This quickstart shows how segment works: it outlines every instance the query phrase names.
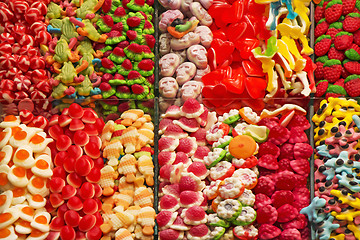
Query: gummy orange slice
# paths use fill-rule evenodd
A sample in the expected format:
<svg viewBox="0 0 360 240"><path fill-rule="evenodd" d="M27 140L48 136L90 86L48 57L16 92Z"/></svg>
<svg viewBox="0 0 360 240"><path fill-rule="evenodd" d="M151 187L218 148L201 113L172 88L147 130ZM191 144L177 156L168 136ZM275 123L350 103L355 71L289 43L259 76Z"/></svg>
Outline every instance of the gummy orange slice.
<svg viewBox="0 0 360 240"><path fill-rule="evenodd" d="M245 159L250 157L255 153L256 149L256 143L252 137L245 135L238 135L230 141L229 148L229 150L230 154L236 158L241 159L239 158Z"/></svg>

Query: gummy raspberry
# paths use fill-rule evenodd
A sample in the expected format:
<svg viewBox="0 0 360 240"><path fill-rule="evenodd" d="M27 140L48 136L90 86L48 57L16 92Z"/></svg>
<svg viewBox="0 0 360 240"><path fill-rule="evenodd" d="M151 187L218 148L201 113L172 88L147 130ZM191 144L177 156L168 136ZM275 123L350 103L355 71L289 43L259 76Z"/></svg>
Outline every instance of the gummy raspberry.
<svg viewBox="0 0 360 240"><path fill-rule="evenodd" d="M280 151L279 159L285 159L283 158L290 159L294 159L294 145L289 143L286 143L282 145L281 144Z"/></svg>
<svg viewBox="0 0 360 240"><path fill-rule="evenodd" d="M256 220L258 224L273 224L277 221L278 217L278 214L277 209L270 205L266 205L257 209L257 216Z"/></svg>
<svg viewBox="0 0 360 240"><path fill-rule="evenodd" d="M260 167L258 167L258 170L260 174L260 176L266 176L271 178L272 179L273 179L273 175L276 173L275 170L271 170L266 168Z"/></svg>
<svg viewBox="0 0 360 240"><path fill-rule="evenodd" d="M307 176L301 175L295 173L294 175L295 177L296 186L299 187L306 186L307 184Z"/></svg>
<svg viewBox="0 0 360 240"><path fill-rule="evenodd" d="M309 159L312 155L313 151L312 146L306 143L296 143L294 146L294 158L297 159Z"/></svg>
<svg viewBox="0 0 360 240"><path fill-rule="evenodd" d="M300 230L301 235L301 239L310 239L310 235L311 233L309 228L305 227L305 228Z"/></svg>
<svg viewBox="0 0 360 240"><path fill-rule="evenodd" d="M293 172L287 171L284 171L277 173L277 176L275 180L275 184L277 189L286 190L292 190L295 186L295 177Z"/></svg>
<svg viewBox="0 0 360 240"><path fill-rule="evenodd" d="M261 157L266 154L270 154L274 156L276 159L280 154L280 149L274 144L270 142L267 142L263 143L259 146L258 155L256 156Z"/></svg>
<svg viewBox="0 0 360 240"><path fill-rule="evenodd" d="M295 228L288 228L290 229L285 229L281 234L279 238L281 240L295 240L302 239L301 237L301 233Z"/></svg>
<svg viewBox="0 0 360 240"><path fill-rule="evenodd" d="M272 200L266 195L262 193L260 193L255 195L255 201L254 208L257 209L263 207L267 205L270 205L272 202Z"/></svg>
<svg viewBox="0 0 360 240"><path fill-rule="evenodd" d="M284 127L280 125L276 125L278 126L273 126L270 130L268 137L268 141L273 143L276 145L280 145L286 142L290 137L290 131ZM291 138L289 141L294 137L291 134Z"/></svg>
<svg viewBox="0 0 360 240"><path fill-rule="evenodd" d="M122 32L123 30L123 23L121 22L114 24L111 29L111 31L115 31Z"/></svg>
<svg viewBox="0 0 360 240"><path fill-rule="evenodd" d="M256 194L261 193L263 193L267 195L267 196L271 196L275 189L275 183L270 177L266 176L263 176L258 179L258 182L254 190Z"/></svg>
<svg viewBox="0 0 360 240"><path fill-rule="evenodd" d="M302 214L299 214L297 217L290 221L285 223L281 224L281 227L284 229L289 229L293 228L298 229L303 229L307 226L308 222L308 220L306 216Z"/></svg>
<svg viewBox="0 0 360 240"><path fill-rule="evenodd" d="M272 225L268 224L264 224L260 226L258 230L259 232L259 236L258 234L259 239L265 240L272 239L277 237L281 234L281 230L278 228Z"/></svg>
<svg viewBox="0 0 360 240"><path fill-rule="evenodd" d="M289 139L289 143L300 143L307 142L308 140L307 136L301 127L292 127L290 131L289 135L291 135L291 138ZM271 134L271 131L270 132Z"/></svg>
<svg viewBox="0 0 360 240"><path fill-rule="evenodd" d="M300 127L304 130L306 130L310 128L310 124L306 117L307 116L295 114L287 126L289 130L290 129L293 127Z"/></svg>
<svg viewBox="0 0 360 240"><path fill-rule="evenodd" d="M258 165L264 168L272 170L277 170L279 168L277 160L274 155L268 154L266 154L262 156L258 159Z"/></svg>
<svg viewBox="0 0 360 240"><path fill-rule="evenodd" d="M279 190L281 191L277 191L271 196L272 204L275 208L278 208L282 206L283 205L288 204L292 204L294 200L294 196L292 192L287 190Z"/></svg>
<svg viewBox="0 0 360 240"><path fill-rule="evenodd" d="M309 189L308 189L305 187L298 187L296 188L292 191L294 195L295 199L295 201L309 201L310 197L310 193Z"/></svg>
<svg viewBox="0 0 360 240"><path fill-rule="evenodd" d="M281 223L289 222L290 221L297 217L299 213L297 209L291 205L290 204L287 204L283 205L277 209L278 214L278 218L277 221Z"/></svg>
<svg viewBox="0 0 360 240"><path fill-rule="evenodd" d="M297 173L304 176L308 176L310 172L310 166L308 160L304 159L298 159L296 160L292 160L290 163L291 168Z"/></svg>
<svg viewBox="0 0 360 240"><path fill-rule="evenodd" d="M259 126L265 126L269 128L270 129L271 127L278 126L279 124L279 119L275 117L271 118L267 118L261 119L258 123Z"/></svg>
<svg viewBox="0 0 360 240"><path fill-rule="evenodd" d="M278 168L277 172L288 171L292 171L292 169L290 165L290 160L285 158L283 159L281 159L278 163L279 168Z"/></svg>

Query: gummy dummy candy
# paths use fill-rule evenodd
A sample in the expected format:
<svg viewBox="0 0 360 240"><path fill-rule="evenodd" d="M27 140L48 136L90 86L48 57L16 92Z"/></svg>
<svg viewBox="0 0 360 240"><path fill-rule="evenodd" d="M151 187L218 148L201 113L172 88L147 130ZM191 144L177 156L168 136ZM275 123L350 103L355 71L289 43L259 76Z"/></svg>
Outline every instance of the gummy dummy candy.
<svg viewBox="0 0 360 240"><path fill-rule="evenodd" d="M111 140L106 146L103 151L103 157L108 159L109 160L107 164L111 166L116 166L118 163L118 158L120 157L120 153L123 151L123 147L120 141L121 140L115 139L113 140Z"/></svg>
<svg viewBox="0 0 360 240"><path fill-rule="evenodd" d="M126 181L130 183L135 181L135 176L137 169L136 171L137 162L136 158L133 155L127 154L121 158L118 167L118 172L126 176Z"/></svg>
<svg viewBox="0 0 360 240"><path fill-rule="evenodd" d="M103 195L108 196L112 195L114 192L114 185L115 187L114 181L117 177L118 175L113 168L114 167L109 166L105 166L105 167L101 169L101 177L99 183L99 184L103 189Z"/></svg>
<svg viewBox="0 0 360 240"><path fill-rule="evenodd" d="M119 139L122 144L125 148L125 153L130 154L130 153L134 153L136 149L136 144L138 136L139 135L136 128L131 126L130 126L123 131L121 136L119 136Z"/></svg>

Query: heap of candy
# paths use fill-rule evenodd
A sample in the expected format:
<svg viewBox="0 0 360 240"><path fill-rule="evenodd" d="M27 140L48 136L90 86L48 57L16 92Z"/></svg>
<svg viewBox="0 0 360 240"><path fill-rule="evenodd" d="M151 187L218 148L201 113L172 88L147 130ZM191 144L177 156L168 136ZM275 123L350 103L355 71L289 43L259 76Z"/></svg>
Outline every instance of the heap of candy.
<svg viewBox="0 0 360 240"><path fill-rule="evenodd" d="M310 12L307 6L311 4L309 0L280 1L254 0L245 1L238 0L215 3L209 8L209 13L214 19L213 31L214 39L208 52L208 58L212 72L206 75L202 79L204 86L202 93L203 97L210 98L205 104L212 107L218 107L230 104L237 98L266 98L294 96L308 96L315 91L315 84L313 78L314 65L308 56L314 51L309 47L307 37L311 23L308 16ZM227 100L222 100L223 96L227 96ZM266 8L270 11L265 13Z"/></svg>
<svg viewBox="0 0 360 240"><path fill-rule="evenodd" d="M279 239L309 239L310 235L310 231L307 225L307 218L302 214L300 214L300 210L308 205L310 201L310 193L307 187L307 178L310 172L310 165L308 160L311 156L313 151L311 146L308 143L308 138L304 131L311 127L306 117L306 111L302 108L296 105L290 104L285 105L273 111L263 110L260 116L259 126L265 126L270 129L267 141L260 145L257 156L260 176L257 185L254 189L256 195L255 208L257 211L257 217L256 221L259 227L259 239L271 239L279 237Z"/></svg>
<svg viewBox="0 0 360 240"><path fill-rule="evenodd" d="M49 189L47 188L48 180L53 174L52 170L53 166L50 148L46 146L54 140L47 138L43 129L30 126L31 117L8 115L0 125L1 128L0 139L0 192L0 225L1 239L45 239L49 234L50 229L49 224L51 217L49 213L45 210L46 201L45 197L49 195Z"/></svg>
<svg viewBox="0 0 360 240"><path fill-rule="evenodd" d="M258 171L256 166L259 160L254 156L258 149L258 143L266 141L270 130L265 126L258 126L254 125L261 119L250 108L246 107L239 110L234 109L220 116L217 123L207 131L206 138L207 142L212 145L212 150L201 160L210 171L209 178L210 183L206 187L204 191L211 204L211 214L209 214L207 224L210 229L210 239L234 239L234 235L237 239L257 239L258 235L258 229L251 224L256 220L257 214L253 207L255 202L255 196L251 191L257 184Z"/></svg>
<svg viewBox="0 0 360 240"><path fill-rule="evenodd" d="M50 110L51 106L48 101L52 91L49 81L49 73L45 66L45 58L41 55L46 52L47 46L51 39L51 35L46 30L46 26L44 22L44 16L47 12L47 1L27 1L0 1L0 100L2 104L6 104L5 108L7 113L17 115L19 110L26 108L31 111L35 110L36 113ZM36 104L35 105L29 99L33 100Z"/></svg>
<svg viewBox="0 0 360 240"><path fill-rule="evenodd" d="M359 197L360 187L359 174L360 168L358 147L360 120L359 116L360 106L355 100L329 97L328 100L322 100L318 110L312 119L316 126L314 139L316 147L315 172L315 197L309 206L300 212L307 215L315 228L317 239L360 239L360 232L358 227L359 221L359 217L360 201Z"/></svg>
<svg viewBox="0 0 360 240"><path fill-rule="evenodd" d="M167 10L160 15L159 28L162 34L159 37L159 51L161 58L159 62L160 72L161 78L159 84L160 95L165 99L163 106L164 110L172 104L175 97L180 97L183 104L188 98L196 98L201 101L201 92L203 85L201 82L201 77L210 72L206 53L213 39L213 35L209 27L214 22L206 10L212 5L212 1L206 0L198 1L188 1L176 0L171 2L161 0L160 2Z"/></svg>
<svg viewBox="0 0 360 240"><path fill-rule="evenodd" d="M207 204L207 196L201 192L205 187L205 180L209 173L205 165L201 160L210 152L205 138L206 134L206 130L210 128L216 120L216 114L210 111L194 99L190 99L185 102L181 108L174 105L170 106L162 117L159 127L159 133L161 137L158 142L159 150L158 160L160 168L160 172L159 176L161 182L159 188L159 213L156 220L159 228L159 239L210 239L210 231L206 224L208 216L205 211L208 209Z"/></svg>
<svg viewBox="0 0 360 240"><path fill-rule="evenodd" d="M151 120L151 116L138 109L125 111L121 114L121 118L115 121L110 120L106 124L101 136L103 152L103 157L107 159L105 166L101 170L101 178L99 183L103 190L102 195L103 195L102 216L105 222L101 225L101 229L105 236L101 239L111 239L115 237L117 239L144 239L153 239L156 212L153 208L154 197L153 191L150 187L154 185L154 167L152 159L153 152L152 148L154 136L154 126ZM146 182L147 187L143 184Z"/></svg>
<svg viewBox="0 0 360 240"><path fill-rule="evenodd" d="M95 48L104 53L101 63L100 70L104 73L100 87L104 99L112 100L123 99L132 99L141 100L154 98L154 55L153 51L155 44L153 21L153 0L130 0L125 1L115 0L105 0L102 9L103 16L96 22L99 31L107 35L108 37L104 44L97 44ZM105 101L101 104L106 111L112 107L118 105L115 101Z"/></svg>
<svg viewBox="0 0 360 240"><path fill-rule="evenodd" d="M52 1L48 6L48 12L46 17L49 24L47 28L49 32L53 34L53 38L49 45L48 51L46 55L46 61L53 74L50 83L53 88L52 96L56 99L67 99L72 103L74 99L78 99L87 104L93 99L101 98L99 86L101 81L100 74L94 70L94 65L99 62L102 55L101 51L95 51L93 47L93 42L105 42L108 36L103 34L98 33L96 29L93 25L99 18L97 12L101 7L104 1L98 0L86 0L82 1Z"/></svg>
<svg viewBox="0 0 360 240"><path fill-rule="evenodd" d="M360 82L360 52L360 15L359 13L360 7L357 0L323 0L315 7L314 19L317 24L314 34L315 40L315 51L317 68L314 73L317 82L316 87L316 92L315 96L335 97L346 96L356 97L360 96L359 84Z"/></svg>
<svg viewBox="0 0 360 240"><path fill-rule="evenodd" d="M95 239L100 239L102 234L100 226L103 222L100 211L102 204L99 198L102 194L102 190L98 183L100 179L101 175L100 171L104 165L100 150L102 143L100 136L104 127L104 123L91 108L83 109L80 105L73 103L69 108L65 108L60 115L54 115L50 121L49 125L48 134L56 141L52 148L55 168L53 170L53 176L49 183L50 192L48 211L52 213L53 217L50 226L52 238L56 239L60 236L63 239L85 238L90 240Z"/></svg>

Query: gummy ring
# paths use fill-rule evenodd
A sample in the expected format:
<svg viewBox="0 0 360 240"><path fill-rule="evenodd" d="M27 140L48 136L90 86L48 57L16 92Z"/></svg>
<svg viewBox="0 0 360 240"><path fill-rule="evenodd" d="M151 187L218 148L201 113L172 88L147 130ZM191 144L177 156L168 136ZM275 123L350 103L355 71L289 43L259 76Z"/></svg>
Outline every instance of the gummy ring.
<svg viewBox="0 0 360 240"><path fill-rule="evenodd" d="M209 214L208 217L208 222L207 222L210 226L219 227L223 227L225 228L230 226L230 223L219 218L217 214Z"/></svg>
<svg viewBox="0 0 360 240"><path fill-rule="evenodd" d="M234 138L231 141L229 145L229 150L230 154L236 158L240 158L245 159L250 157L255 153L257 146L256 142L255 141L252 137L245 135L239 135Z"/></svg>
<svg viewBox="0 0 360 240"><path fill-rule="evenodd" d="M258 159L254 156L252 156L248 158L244 160L245 159L239 159L233 158L232 160L232 164L237 168L252 168L256 166L258 162Z"/></svg>
<svg viewBox="0 0 360 240"><path fill-rule="evenodd" d="M249 225L254 222L257 216L256 212L252 207L246 206L247 207L243 207L240 215L234 220L232 222L234 225L243 226Z"/></svg>
<svg viewBox="0 0 360 240"><path fill-rule="evenodd" d="M227 199L219 203L217 210L217 214L219 217L228 221L232 221L234 220L241 214L242 210L242 205L240 202L240 201L233 199Z"/></svg>
<svg viewBox="0 0 360 240"><path fill-rule="evenodd" d="M221 138L229 134L230 130L230 126L224 123L218 123L214 125L207 131L206 139L208 142L208 143L212 145L213 143L217 141Z"/></svg>
<svg viewBox="0 0 360 240"><path fill-rule="evenodd" d="M209 186L206 186L205 190L204 188L204 193L207 197L209 201L210 200L215 199L218 195L218 189L220 185L221 181L222 180L218 180L216 181L212 181Z"/></svg>
<svg viewBox="0 0 360 240"><path fill-rule="evenodd" d="M235 167L230 163L226 161L221 161L223 162L220 162L210 169L210 176L213 181L219 180L223 180L227 178L232 176L235 170Z"/></svg>
<svg viewBox="0 0 360 240"><path fill-rule="evenodd" d="M233 232L236 238L242 240L256 240L258 235L258 230L252 225L250 226L235 226L237 227L233 228Z"/></svg>
<svg viewBox="0 0 360 240"><path fill-rule="evenodd" d="M226 178L220 185L218 192L220 197L226 199L232 199L237 198L244 192L245 188L245 187L241 181L234 177L229 177L231 178Z"/></svg>
<svg viewBox="0 0 360 240"><path fill-rule="evenodd" d="M250 189L251 189L255 187L257 183L257 175L250 169L239 169L235 171L233 177L237 178L239 180L244 184L245 188Z"/></svg>

